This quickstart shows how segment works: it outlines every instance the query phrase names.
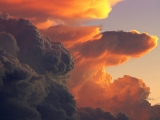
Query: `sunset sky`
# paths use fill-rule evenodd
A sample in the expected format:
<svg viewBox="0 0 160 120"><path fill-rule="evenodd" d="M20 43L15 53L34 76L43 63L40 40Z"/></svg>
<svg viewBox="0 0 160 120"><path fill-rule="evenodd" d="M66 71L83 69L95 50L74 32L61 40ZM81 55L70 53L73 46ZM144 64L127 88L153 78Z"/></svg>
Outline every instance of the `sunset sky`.
<svg viewBox="0 0 160 120"><path fill-rule="evenodd" d="M90 24L94 24L103 25L102 29L103 31L116 30L120 30L129 31L134 29L139 31L140 32L146 32L152 35L156 35L159 39L160 37L160 27L159 23L160 19L160 9L159 4L160 6L160 1L158 0L124 0L113 7L113 8L107 19L93 22ZM111 76L115 79L124 75L131 75L138 78L142 79L146 84L146 85L150 87L151 91L149 98L156 98L160 97L160 68L159 70L160 66L159 60L160 62L160 57L159 53L160 51L160 47L159 44L156 48L149 53L137 59L132 59L125 63L121 65L113 67L109 67L105 70L112 75ZM160 103L160 99L156 99L158 100L151 100L149 101L153 104Z"/></svg>
<svg viewBox="0 0 160 120"><path fill-rule="evenodd" d="M0 118L7 120L54 120L97 120L101 119L118 120L148 120L160 120L160 81L159 83L160 75L160 58L159 54L160 48L158 39L160 38L160 27L159 23L160 19L160 0L63 0L4 0L0 0L0 98L0 112ZM116 115L110 113L118 113Z"/></svg>

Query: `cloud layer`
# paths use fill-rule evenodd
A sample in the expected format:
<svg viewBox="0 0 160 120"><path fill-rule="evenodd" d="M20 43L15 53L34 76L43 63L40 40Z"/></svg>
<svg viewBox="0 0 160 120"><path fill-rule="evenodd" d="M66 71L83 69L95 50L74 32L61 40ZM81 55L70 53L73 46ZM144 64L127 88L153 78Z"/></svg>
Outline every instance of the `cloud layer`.
<svg viewBox="0 0 160 120"><path fill-rule="evenodd" d="M111 6L122 0L119 0L73 0L67 1L47 0L33 0L13 0L15 1L9 0L0 0L0 7L2 12L6 13L10 13L12 16L17 17L26 18L31 20L35 23L41 27L50 26L52 23L53 19L55 19L65 21L76 21L82 19L89 19L106 18L111 10Z"/></svg>
<svg viewBox="0 0 160 120"><path fill-rule="evenodd" d="M69 91L66 84L66 80L70 77L66 74L73 68L74 64L73 60L69 51L65 49L62 43L53 41L41 34L37 28L29 21L24 19L17 19L9 18L9 16L1 13L0 18L0 68L0 112L0 119L5 120L54 120L52 119L61 120L77 120L88 119L89 115L88 114L84 115L85 110L92 115L92 111L87 111L87 108L83 109L77 109L75 100L73 95ZM106 112L100 109L97 109L97 118L100 118L100 115L104 115L103 119L110 117L114 120L120 120L121 118L125 118L128 120L128 118L125 114L119 113L118 115L114 115L108 112ZM90 109L94 111L91 107Z"/></svg>
<svg viewBox="0 0 160 120"><path fill-rule="evenodd" d="M6 31L5 32L10 34L14 36L12 41L13 41L13 46L14 48L15 43L14 44L15 40L14 39L16 39L17 44L20 50L17 57L20 61L20 62L28 64L33 68L34 68L36 72L41 73L50 72L64 74L71 70L73 68L74 64L70 53L68 50L64 49L63 45L59 42L49 41L51 40L44 36L43 36L30 21L22 19L17 20L15 19L10 19L6 20L1 20L0 23L0 32ZM8 42L3 39L2 43L5 44L3 41ZM11 52L15 51L14 50L13 48L13 51L11 49L10 52ZM5 50L9 48L5 47L7 48Z"/></svg>
<svg viewBox="0 0 160 120"><path fill-rule="evenodd" d="M75 67L73 71L71 71L71 79L67 83L70 90L75 97L78 107L91 107L95 108L100 107L107 111L116 112L123 112L127 114L130 118L134 120L141 119L147 120L151 119L153 115L152 113L153 107L151 107L150 103L146 100L149 96L150 90L145 84L142 80L127 75L112 82L112 78L109 74L105 72L104 68L108 66L118 65L123 63L127 61L131 58L137 58L142 56L148 53L157 46L158 38L147 33L140 33L135 30L130 31L132 32L118 31L107 31L102 33L99 31L100 27L93 26L91 27L71 27L64 25L59 25L57 26L53 26L45 30L42 30L43 33L47 35L52 39L54 38L58 41L63 41L64 44L71 52L75 61ZM95 30L99 30L96 33ZM141 115L138 114L141 113Z"/></svg>
<svg viewBox="0 0 160 120"><path fill-rule="evenodd" d="M101 26L84 26L77 24L89 19L101 19L106 18L111 10L112 6L121 1L121 0L73 0L68 1L46 0L37 1L39 0L0 0L0 11L7 13L11 13L11 17L7 14L0 13L0 98L0 115L1 119L14 120L71 120L104 120L104 119L119 120L145 120L160 119L159 112L160 108L159 105L151 106L147 99L151 89L140 79L126 75L112 82L112 77L105 71L105 67L122 64L132 58L138 58L148 53L157 46L158 37L147 34L146 32L140 33L135 30L129 32L123 31L109 31L101 32ZM36 27L30 22L31 20L36 26ZM37 28L43 28L39 31ZM26 18L30 20L22 19ZM76 24L76 26L70 26Z"/></svg>
<svg viewBox="0 0 160 120"><path fill-rule="evenodd" d="M20 19L12 19L6 18L2 16L0 19L0 67L0 112L0 119L5 120L54 120L52 119L61 120L80 120L76 112L76 103L73 97L66 86L66 81L65 81L68 77L68 75L63 75L70 71L73 67L73 61L71 56L69 52L65 49L61 43L52 41L48 38L42 35L28 20Z"/></svg>

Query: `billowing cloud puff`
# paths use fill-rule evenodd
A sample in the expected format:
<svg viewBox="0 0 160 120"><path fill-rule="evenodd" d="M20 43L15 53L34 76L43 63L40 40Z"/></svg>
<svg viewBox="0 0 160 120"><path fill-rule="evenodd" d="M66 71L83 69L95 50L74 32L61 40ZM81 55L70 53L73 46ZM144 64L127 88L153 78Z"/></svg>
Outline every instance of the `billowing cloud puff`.
<svg viewBox="0 0 160 120"><path fill-rule="evenodd" d="M101 38L100 27L96 26L81 26L83 27L75 26L61 25L63 24L59 25L57 25L49 27L48 29L42 30L41 30L43 34L46 34L44 35L51 37L49 38L56 40L54 41L59 41L63 42L64 45L69 48L76 44L77 43L81 43L86 42L91 39L97 39Z"/></svg>
<svg viewBox="0 0 160 120"><path fill-rule="evenodd" d="M5 14L0 11L0 19L5 19L5 20L9 19L10 15L9 17L9 14Z"/></svg>
<svg viewBox="0 0 160 120"><path fill-rule="evenodd" d="M20 17L27 18L31 20L35 23L44 23L44 25L48 25L51 26L52 22L50 22L54 19L59 19L63 21L70 20L78 20L83 18L87 19L100 18L106 18L111 10L111 6L112 6L118 2L122 1L120 0L75 0L64 1L50 0L25 0L13 0L15 1L9 0L0 0L0 5L1 11L5 13L9 13L13 16L16 17Z"/></svg>
<svg viewBox="0 0 160 120"><path fill-rule="evenodd" d="M97 40L91 40L84 42L75 44L70 50L73 51L74 54L77 61L80 61L80 64L90 63L91 64L96 63L95 66L101 64L107 66L111 65L115 65L120 64L128 60L129 58L134 57L139 57L147 53L156 47L158 38L155 36L150 36L149 34L145 33L140 34L140 33L134 31L130 32L117 31L109 31L111 32L106 32L102 33L102 38L101 38Z"/></svg>
<svg viewBox="0 0 160 120"><path fill-rule="evenodd" d="M120 113L119 113L116 115L114 115L109 112L107 112L99 108L94 109L89 107L85 107L87 108L80 108L79 107L78 112L80 116L81 120L129 120L129 117L128 119L127 115Z"/></svg>
<svg viewBox="0 0 160 120"><path fill-rule="evenodd" d="M5 120L54 120L79 120L79 116L77 115L76 104L74 98L68 90L66 83L66 79L68 79L68 75L65 74L70 71L73 67L73 61L71 56L69 52L63 47L62 43L58 42L50 41L50 39L42 35L36 28L32 23L27 20L21 19L14 19L3 17L4 15L1 14L0 19L0 99L0 119Z"/></svg>
<svg viewBox="0 0 160 120"><path fill-rule="evenodd" d="M136 31L127 32L121 31L109 31L102 33L102 38L98 40L92 40L79 44L75 45L75 50L80 51L80 53L82 56L89 57L98 57L103 54L106 53L106 57L107 55L107 54L126 55L126 56L137 57L141 56L148 52L156 46L158 38L155 36L150 36L149 34L145 33L140 33Z"/></svg>
<svg viewBox="0 0 160 120"><path fill-rule="evenodd" d="M53 119L60 120L71 119L78 120L78 116L76 114L76 109L75 102L72 95L69 93L67 88L64 83L65 76L61 77L62 76L54 76L50 74L42 75L37 74L29 65L20 63L18 59L16 57L12 56L4 51L5 50L0 50L0 67L1 65L0 72L0 98L1 96L0 103L0 118L3 120L37 120L49 120Z"/></svg>
<svg viewBox="0 0 160 120"><path fill-rule="evenodd" d="M129 76L125 76L116 80L112 84L112 77L104 70L106 66L122 64L131 58L135 58L140 57L149 52L157 46L158 37L152 36L147 33L139 33L138 31L134 30L130 32L120 31L111 31L100 33L100 31L93 35L94 29L92 27L92 32L87 32L85 27L72 27L61 25L58 26L54 26L42 32L52 38L57 38L56 41L63 41L68 48L71 52L75 61L75 67L73 71L71 71L71 79L67 83L68 87L75 97L78 107L100 107L107 111L110 111L114 113L122 111L128 115L132 120L142 119L146 120L151 118L153 116L152 112L152 108L149 102L146 100L151 90L145 84L142 80ZM71 30L74 28L78 28L74 30L75 32ZM85 33L85 35L80 33ZM87 37L90 35L90 38ZM137 114L141 113L141 115ZM73 39L76 38L76 40Z"/></svg>
<svg viewBox="0 0 160 120"><path fill-rule="evenodd" d="M156 105L152 106L151 112L154 114L151 116L151 119L155 119L156 120L160 119L160 113L159 115L160 111L160 105Z"/></svg>
<svg viewBox="0 0 160 120"><path fill-rule="evenodd" d="M136 118L138 119L148 117L147 114L150 115L149 111L150 105L146 100L147 99L150 92L150 88L145 85L145 83L141 80L133 77L127 76L122 77L124 78L120 78L109 84L110 85L103 86L99 83L94 82L94 80L91 80L84 83L83 84L81 88L77 93L78 95L78 99L76 100L78 104L78 106L82 107L91 106L95 108L98 107L100 107L107 111L110 111L114 113L120 111L126 113L131 119L136 120ZM139 112L141 112L144 114L139 115ZM144 109L146 108L147 110ZM143 119L146 120L148 119Z"/></svg>
<svg viewBox="0 0 160 120"><path fill-rule="evenodd" d="M1 47L5 47L5 50L11 54L19 48L21 50L16 54L18 54L18 58L20 62L25 63L31 66L36 72L41 73L52 72L56 74L64 74L68 72L72 69L74 65L70 52L64 48L62 43L58 42L51 41L50 39L42 35L30 21L22 19L8 19L6 20L0 19L0 32L6 31L4 32L8 33L12 35L6 35L3 33L0 34L2 39L3 45L1 43ZM13 47L11 48L9 45L11 42ZM16 43L18 48L16 48ZM13 48L15 46L15 49ZM10 43L8 42L11 41Z"/></svg>
<svg viewBox="0 0 160 120"><path fill-rule="evenodd" d="M57 25L59 26L54 26L42 31L45 35L48 35L51 39L55 38L56 41L63 41L64 43L72 53L73 56L76 64L74 69L71 73L71 80L68 82L72 81L71 84L76 84L91 78L92 77L98 72L96 71L101 71L104 67L112 65L116 65L121 64L125 62L131 58L139 57L149 52L154 48L156 47L158 38L156 36L152 36L146 33L140 33L136 31L135 30L130 32L118 31L112 31L100 33L99 28L95 27L73 27L62 25Z"/></svg>
<svg viewBox="0 0 160 120"><path fill-rule="evenodd" d="M7 33L3 32L1 32L0 35L0 49L2 49L14 56L16 56L19 50L19 47L17 46L17 42L15 38L13 38L15 37Z"/></svg>
<svg viewBox="0 0 160 120"><path fill-rule="evenodd" d="M149 120L154 119L158 120L160 118L159 113L159 109L160 111L159 105L151 106L151 105L147 100L148 97L150 93L150 90L141 79L137 79L137 78L126 75L121 78L119 78L108 85L104 86L104 82L100 83L96 83L96 82L92 80L84 82L81 86L81 87L78 92L76 92L77 97L76 100L79 107L86 107L91 106L95 108L99 107L107 111L112 111L110 112L116 113L120 111L127 114L131 120Z"/></svg>
<svg viewBox="0 0 160 120"><path fill-rule="evenodd" d="M68 73L73 67L73 60L71 56L70 52L63 47L62 43L52 41L48 38L41 34L38 30L30 21L23 19L15 19L7 17L2 17L6 15L1 13L0 20L0 83L0 119L5 120L54 120L82 120L85 114L85 120L92 114L90 110L95 110L96 114L96 118L100 118L100 115L105 115L101 118L113 118L113 120L121 120L121 118L129 119L125 114L120 113L115 116L108 112L104 111L100 109L87 108L83 109L77 109L76 102L74 98L67 88L66 81L69 77L66 73ZM90 112L90 115L84 113L85 112Z"/></svg>
<svg viewBox="0 0 160 120"><path fill-rule="evenodd" d="M159 119L159 105L153 106L146 100L150 92L150 90L142 80L127 75L112 82L112 78L104 69L108 66L121 64L132 58L136 58L146 54L156 47L158 38L147 33L140 33L135 30L130 32L118 31L110 31L101 33L98 26L83 27L74 26L60 25L49 27L51 25L59 23L72 24L83 19L93 19L106 18L111 9L111 6L122 0L76 0L72 1L42 0L41 1L35 0L0 0L0 10L3 12L12 14L12 18L7 14L0 13L0 97L0 112L2 119L13 120L29 119L32 120L50 120L54 119L59 120L100 119L101 120L110 118L114 120L129 119L125 115L120 113L116 116L106 112L107 111L116 112L124 112L133 120L142 120ZM41 30L47 37L40 33L39 30L29 21L32 21L39 28L49 28L45 30ZM79 115L77 115L76 103L73 97L75 97L78 107L88 107L86 108L79 108L78 111ZM66 82L68 75L65 75L70 71L71 78ZM30 20L18 19L13 19L19 17L27 18ZM66 50L61 42L64 42L64 45L69 49ZM75 62L75 67L73 71L71 71L74 66L73 58ZM104 111L95 107L101 107L106 111ZM69 92L67 86L74 96ZM72 59L71 52L73 57Z"/></svg>

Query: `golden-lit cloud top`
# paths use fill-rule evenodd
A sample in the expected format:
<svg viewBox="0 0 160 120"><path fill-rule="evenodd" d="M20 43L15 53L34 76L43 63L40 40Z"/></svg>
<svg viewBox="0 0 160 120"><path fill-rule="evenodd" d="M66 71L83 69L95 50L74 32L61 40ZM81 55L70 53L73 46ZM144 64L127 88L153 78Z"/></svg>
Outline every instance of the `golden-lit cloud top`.
<svg viewBox="0 0 160 120"><path fill-rule="evenodd" d="M101 33L100 31L100 27L92 26L77 27L62 25L56 25L58 26L53 26L47 29L42 31L45 35L49 36L52 39L56 41L60 41L64 43L64 44L72 53L76 62L76 64L82 64L95 63L97 64L92 65L94 64L90 65L90 67L97 66L100 64L107 66L120 64L126 61L130 58L132 57L134 58L139 57L149 52L154 48L157 46L158 38L155 36L150 35L147 33L140 33L135 30L130 31L132 32L118 31L109 31Z"/></svg>
<svg viewBox="0 0 160 120"><path fill-rule="evenodd" d="M113 6L122 0L67 0L63 1L53 0L0 0L0 11L11 14L12 17L22 17L31 20L38 28L42 28L40 31L49 38L44 37L31 23L27 21L23 23L34 29L30 34L36 33L42 40L36 39L37 41L33 43L31 39L25 39L25 35L29 37L28 34L27 28L23 31L24 27L20 26L23 20L19 19L17 20L9 18L8 14L0 14L1 21L0 30L11 34L16 37L18 32L22 38L23 42L20 39L18 44L24 46L24 47L19 48L26 53L21 56L23 61L27 61L29 65L37 71L42 69L44 71L53 68L54 72L61 71L65 74L65 70L71 70L74 65L74 69L70 73L71 76L67 83L68 88L73 95L77 103L78 107L100 107L107 111L116 112L126 112L132 120L146 120L152 117L151 112L153 110L157 111L157 107L152 108L147 100L150 90L142 80L128 75L118 79L113 82L111 76L105 71L105 67L122 64L132 58L138 58L148 53L157 46L158 37L147 34L146 32L140 33L135 30L129 32L121 31L111 31L101 32L101 27L97 26L71 26L66 24L70 22L80 21L83 19L102 19L107 17ZM32 56L41 54L45 58L38 62L39 58L33 57L30 61L26 55L30 53ZM55 44L51 45L44 42L43 37L50 42ZM70 59L74 59L74 63L65 56L65 52L68 54ZM66 51L63 49L59 49L65 46L70 51ZM59 61L62 57L65 64ZM8 47L5 47L6 50L11 51ZM58 69L58 67L64 67L64 69ZM58 25L56 22L63 23ZM42 49L48 47L51 49ZM19 32L23 32L22 36ZM47 51L47 55L43 54ZM30 63L34 60L34 64ZM57 52L52 52L53 49ZM46 64L41 64L42 61ZM63 41L63 44L59 43ZM59 45L56 48L55 45ZM58 49L61 50L62 54ZM72 54L73 58L70 56ZM11 22L16 21L18 22Z"/></svg>
<svg viewBox="0 0 160 120"><path fill-rule="evenodd" d="M121 111L128 114L130 118L134 120L141 119L146 120L152 116L151 111L152 109L150 105L146 100L151 90L145 84L142 80L127 75L112 82L112 77L105 71L105 67L113 65L118 65L123 63L127 61L131 58L135 58L140 57L148 53L157 46L158 38L149 34L144 32L140 33L135 30L129 32L121 31L108 31L101 33L99 27L75 27L63 25L54 26L42 31L46 35L52 39L58 41L62 41L64 44L71 52L75 61L75 65L74 70L71 71L71 77L68 81L68 86L70 90L74 96L77 102L78 107L100 107L105 110L113 112L117 112ZM126 110L130 108L134 108L129 111ZM138 108L140 111L135 112ZM142 114L138 116L140 112Z"/></svg>
<svg viewBox="0 0 160 120"><path fill-rule="evenodd" d="M37 23L38 22L46 22L47 20L58 19L64 20L68 20L89 19L97 19L106 18L111 10L111 7L118 2L122 1L120 0L67 0L63 1L59 0L13 0L15 1L9 0L0 0L0 7L2 12L6 13L10 13L12 16L19 17L27 18Z"/></svg>
<svg viewBox="0 0 160 120"><path fill-rule="evenodd" d="M81 43L86 42L91 39L97 40L95 39L100 39L102 35L100 32L100 27L96 26L81 26L83 27L76 26L60 25L54 25L56 26L52 26L47 29L41 31L45 34L45 35L50 37L51 39L55 39L54 40L63 42L64 45L68 47L72 47L77 43Z"/></svg>
<svg viewBox="0 0 160 120"><path fill-rule="evenodd" d="M133 31L129 32L119 31L110 31L102 33L102 38L98 40L91 40L84 43L82 43L75 45L75 50L79 51L81 55L87 58L92 57L98 57L103 54L106 54L106 56L110 54L119 55L123 55L133 57L139 57L147 53L152 49L155 47L156 47L158 38L155 36L150 36L149 34L145 33L140 33Z"/></svg>

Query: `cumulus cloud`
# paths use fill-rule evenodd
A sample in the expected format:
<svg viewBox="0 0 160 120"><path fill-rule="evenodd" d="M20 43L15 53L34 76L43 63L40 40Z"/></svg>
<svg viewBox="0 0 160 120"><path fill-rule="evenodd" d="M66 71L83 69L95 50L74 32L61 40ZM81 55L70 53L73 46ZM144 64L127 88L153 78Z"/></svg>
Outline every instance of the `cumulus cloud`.
<svg viewBox="0 0 160 120"><path fill-rule="evenodd" d="M50 39L42 35L28 20L20 19L11 19L0 17L0 80L0 115L0 119L5 120L54 120L52 119L61 120L79 120L77 113L76 103L73 96L68 90L66 83L66 79L68 79L68 75L65 74L70 71L73 67L73 61L71 56L68 50L63 47L62 43L58 42L50 41Z"/></svg>
<svg viewBox="0 0 160 120"><path fill-rule="evenodd" d="M111 6L112 6L118 2L122 1L120 0L75 0L64 1L50 0L40 0L42 1L36 0L13 0L15 1L9 0L0 0L0 5L1 11L5 13L9 13L13 16L16 17L20 17L27 18L31 20L35 23L45 23L48 21L53 21L53 19L59 19L63 21L70 20L88 19L106 18L111 10ZM49 24L48 24L49 26L51 25Z"/></svg>
<svg viewBox="0 0 160 120"><path fill-rule="evenodd" d="M102 34L101 36L100 27L98 26L81 26L83 27L75 26L71 26L60 24L62 25L58 25L52 26L44 30L41 30L41 32L47 36L48 36L52 39L56 39L54 40L63 42L64 45L68 48L72 47L73 45L77 43L81 43L86 42L91 39L97 39L101 38Z"/></svg>
<svg viewBox="0 0 160 120"><path fill-rule="evenodd" d="M103 110L100 108L92 109L94 108L87 107L85 108L80 108L79 107L78 112L80 116L81 120L129 120L128 116L122 113L118 113L117 115L114 115L109 112L107 112Z"/></svg>
<svg viewBox="0 0 160 120"><path fill-rule="evenodd" d="M128 117L124 114L120 113L116 115L113 115L109 112L99 109L87 108L81 109L83 108L77 109L75 100L73 95L69 91L66 84L66 79L70 78L67 74L73 67L74 63L69 51L65 49L62 43L53 41L41 34L37 28L29 21L24 19L16 19L10 18L0 17L0 67L0 112L0 119L5 120L54 120L79 120L86 119L93 114L92 111L96 111L96 118L108 118L113 118L113 120L120 120L124 118L128 120ZM90 112L90 115L83 113L85 112ZM99 116L103 115L102 117Z"/></svg>
<svg viewBox="0 0 160 120"><path fill-rule="evenodd" d="M20 63L18 59L15 57L7 53L3 50L0 50L0 63L1 67L0 80L1 81L0 88L0 94L1 98L0 103L0 118L3 120L7 119L8 120L22 120L20 119L29 120L42 120L46 119L49 120L53 119L60 120L69 119L74 118L72 119L78 120L78 118L76 114L76 110L75 101L64 83L65 76L54 76L46 74L44 75L40 75L35 72L29 65Z"/></svg>
<svg viewBox="0 0 160 120"><path fill-rule="evenodd" d="M56 74L64 74L68 72L73 68L74 64L72 57L69 51L64 48L62 43L58 42L51 41L50 39L42 35L30 21L22 19L17 19L19 20L13 19L9 19L7 20L0 20L0 32L4 32L3 31L12 35L14 40L12 40L13 42L12 46L16 46L14 45L17 41L17 46L18 46L20 50L18 53L18 60L19 58L20 62L25 63L31 66L35 71L39 73L52 72ZM13 52L14 50L15 49L11 50L13 48L9 47L8 45L8 48L4 46L11 44L6 42L10 40L5 40L5 38L2 38L3 45L2 46L7 50L10 48L10 52ZM0 36L4 37L6 36L2 35ZM15 40L16 38L16 42Z"/></svg>
<svg viewBox="0 0 160 120"><path fill-rule="evenodd" d="M78 93L79 97L77 100L78 106L82 107L91 106L95 108L98 107L100 107L107 111L111 111L111 112L115 113L120 111L127 114L131 119L135 120L142 119L147 120L148 116L152 114L149 112L150 108L150 105L146 100L150 92L150 89L145 84L142 80L129 76L125 76L121 78L119 78L109 85L104 87L97 83L93 82L93 80L88 81L83 84L82 87ZM85 92L86 90L87 92L87 93ZM90 100L91 98L92 100L92 101Z"/></svg>
<svg viewBox="0 0 160 120"><path fill-rule="evenodd" d="M140 79L127 75L112 82L112 77L105 71L105 67L113 65L118 65L127 61L131 58L135 58L140 57L148 53L154 48L156 47L158 38L147 33L139 33L138 31L134 30L130 32L120 31L109 31L101 33L99 26L69 26L64 24L80 21L83 19L97 19L106 18L111 9L111 7L122 0L77 0L71 1L43 0L39 1L35 0L0 0L0 10L6 13L10 13L11 17L7 14L0 13L0 97L1 95L0 104L0 116L2 119L13 120L50 120L54 119L59 120L92 120L97 119L101 120L105 119L122 120L129 119L127 115L133 120L144 120L159 119L159 105L151 106L147 100L150 90L141 79ZM32 21L38 28L47 28L39 31L30 21ZM110 112L114 113L123 112L126 114L111 114ZM69 77L67 74L70 71L70 79L66 81ZM55 25L57 23L64 23L63 25ZM84 107L77 109L76 102L78 107ZM26 18L30 20L22 19L23 18ZM20 17L21 19L14 19Z"/></svg>
<svg viewBox="0 0 160 120"><path fill-rule="evenodd" d="M160 111L160 105L156 105L152 106L151 113L152 111L152 114L151 119L155 119L156 120L160 119L160 113L159 115Z"/></svg>
<svg viewBox="0 0 160 120"><path fill-rule="evenodd" d="M3 32L1 32L0 35L0 49L2 49L14 56L16 56L19 50L19 47L17 46L17 42L15 38L13 38L15 37L7 33Z"/></svg>
<svg viewBox="0 0 160 120"><path fill-rule="evenodd" d="M112 78L104 69L108 66L121 64L127 61L131 58L137 58L142 56L148 53L157 46L158 38L147 33L140 33L135 30L130 31L132 32L118 31L109 31L101 33L101 31L95 32L92 26L92 33L87 31L86 27L72 27L61 25L58 26L54 26L42 32L47 35L51 38L56 38L56 41L63 41L65 45L71 52L75 61L75 65L74 70L70 72L71 77L67 84L70 90L74 96L76 100L78 107L91 107L95 108L100 107L107 111L116 112L123 112L127 114L132 120L142 119L146 120L151 118L153 116L152 112L152 108L150 104L147 100L150 90L145 84L142 80L129 76L125 76L116 80L112 83ZM73 28L77 28L73 31L72 30ZM91 34L94 32L96 34ZM141 115L138 114L141 113Z"/></svg>
<svg viewBox="0 0 160 120"><path fill-rule="evenodd" d="M10 15L9 17L9 14L5 14L0 11L0 19L7 19L5 20L9 19Z"/></svg>
<svg viewBox="0 0 160 120"><path fill-rule="evenodd" d="M74 69L71 73L71 79L73 78L72 84L73 82L76 84L91 78L93 76L99 71L103 71L103 68L107 66L121 64L125 62L131 58L136 58L148 53L149 52L154 48L157 46L157 42L158 38L156 36L152 36L147 33L140 33L137 31L126 32L124 31L111 31L100 33L99 28L97 27L73 27L61 25L57 26L54 26L49 28L49 29L42 31L45 35L47 35L51 38L55 38L56 41L60 41L64 42L64 45L71 51L74 58L76 64ZM105 72L103 72L104 77L105 76Z"/></svg>
<svg viewBox="0 0 160 120"><path fill-rule="evenodd" d="M108 31L103 33L102 34L102 38L98 40L93 40L89 41L79 44L75 45L75 50L79 51L82 56L89 57L89 58L94 57L99 57L101 54L106 53L106 57L108 53L109 54L122 55L134 57L139 57L143 55L148 52L155 47L156 47L158 38L155 36L150 36L149 34L145 33L141 33L134 31L129 32L119 31ZM91 49L88 49L89 48Z"/></svg>

